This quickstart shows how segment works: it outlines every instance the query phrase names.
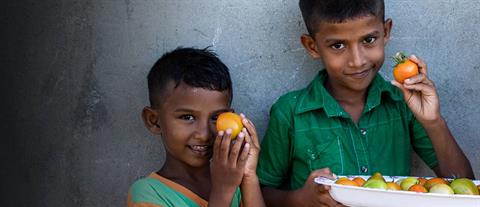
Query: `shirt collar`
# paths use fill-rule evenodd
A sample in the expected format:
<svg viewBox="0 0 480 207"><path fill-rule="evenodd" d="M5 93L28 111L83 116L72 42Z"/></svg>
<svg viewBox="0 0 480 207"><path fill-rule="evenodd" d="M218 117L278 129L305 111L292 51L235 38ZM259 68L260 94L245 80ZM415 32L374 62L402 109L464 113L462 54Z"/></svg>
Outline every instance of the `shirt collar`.
<svg viewBox="0 0 480 207"><path fill-rule="evenodd" d="M337 102L324 87L324 82L328 76L325 69L320 71L313 81L306 88L301 95L299 102L296 107L295 113L298 114L323 108L327 115L327 116L331 117L335 116L348 117L348 116ZM379 73L375 77L370 85L364 112L371 110L380 104L382 99L382 94L385 93L394 101L402 101L402 94L397 88L384 80Z"/></svg>

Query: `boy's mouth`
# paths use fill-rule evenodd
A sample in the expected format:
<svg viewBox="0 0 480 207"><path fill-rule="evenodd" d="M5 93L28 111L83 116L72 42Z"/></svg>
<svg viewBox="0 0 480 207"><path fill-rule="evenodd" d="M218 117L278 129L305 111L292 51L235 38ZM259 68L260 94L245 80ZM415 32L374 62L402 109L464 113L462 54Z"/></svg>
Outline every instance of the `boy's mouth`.
<svg viewBox="0 0 480 207"><path fill-rule="evenodd" d="M209 145L188 145L188 146L195 154L202 155L206 155L210 152L211 146Z"/></svg>
<svg viewBox="0 0 480 207"><path fill-rule="evenodd" d="M355 78L364 78L368 76L372 70L370 69L365 70L360 72L355 73L351 73L350 75Z"/></svg>

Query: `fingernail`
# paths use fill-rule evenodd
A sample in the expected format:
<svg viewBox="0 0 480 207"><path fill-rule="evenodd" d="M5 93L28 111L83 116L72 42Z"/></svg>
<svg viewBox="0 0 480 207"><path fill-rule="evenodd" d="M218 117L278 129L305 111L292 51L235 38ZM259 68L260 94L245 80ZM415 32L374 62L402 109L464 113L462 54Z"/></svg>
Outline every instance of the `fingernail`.
<svg viewBox="0 0 480 207"><path fill-rule="evenodd" d="M241 132L237 135L239 138L242 138L246 135L242 132Z"/></svg>
<svg viewBox="0 0 480 207"><path fill-rule="evenodd" d="M219 136L223 136L224 135L224 131L219 131L218 134Z"/></svg>
<svg viewBox="0 0 480 207"><path fill-rule="evenodd" d="M243 146L246 148L250 147L250 145L251 144L247 143Z"/></svg>
<svg viewBox="0 0 480 207"><path fill-rule="evenodd" d="M411 79L405 79L405 81L403 82L410 83L411 81Z"/></svg>
<svg viewBox="0 0 480 207"><path fill-rule="evenodd" d="M336 177L338 176L334 173L332 173L334 179L338 178Z"/></svg>
<svg viewBox="0 0 480 207"><path fill-rule="evenodd" d="M242 118L242 122L245 124L248 123L248 120L244 118L243 120Z"/></svg>
<svg viewBox="0 0 480 207"><path fill-rule="evenodd" d="M417 57L413 54L412 53L411 58L417 59Z"/></svg>
<svg viewBox="0 0 480 207"><path fill-rule="evenodd" d="M228 130L227 128L225 132L228 134L231 134L232 133L232 129L228 128Z"/></svg>
<svg viewBox="0 0 480 207"><path fill-rule="evenodd" d="M240 116L243 118L245 118L245 115L242 113L240 113Z"/></svg>

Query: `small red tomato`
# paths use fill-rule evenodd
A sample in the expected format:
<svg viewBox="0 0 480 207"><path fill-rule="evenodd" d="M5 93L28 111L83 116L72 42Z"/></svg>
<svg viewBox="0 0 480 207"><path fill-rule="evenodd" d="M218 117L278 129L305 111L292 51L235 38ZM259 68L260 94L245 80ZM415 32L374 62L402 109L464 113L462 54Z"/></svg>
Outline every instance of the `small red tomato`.
<svg viewBox="0 0 480 207"><path fill-rule="evenodd" d="M417 64L409 60L404 53L400 52L399 52L392 58L395 60L396 64L394 67L393 72L393 76L397 82L402 83L403 85L404 80L408 78L412 77L419 74L417 73L419 73Z"/></svg>

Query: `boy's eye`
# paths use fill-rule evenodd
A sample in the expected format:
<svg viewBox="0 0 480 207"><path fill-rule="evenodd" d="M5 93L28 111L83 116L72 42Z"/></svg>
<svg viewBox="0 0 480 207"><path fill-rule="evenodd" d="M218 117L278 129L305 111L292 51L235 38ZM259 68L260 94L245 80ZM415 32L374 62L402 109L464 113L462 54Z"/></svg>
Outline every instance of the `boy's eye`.
<svg viewBox="0 0 480 207"><path fill-rule="evenodd" d="M370 44L375 42L376 41L376 37L367 37L364 41L364 43Z"/></svg>
<svg viewBox="0 0 480 207"><path fill-rule="evenodd" d="M196 118L194 116L190 115L181 115L179 118L183 120L190 121L192 121Z"/></svg>
<svg viewBox="0 0 480 207"><path fill-rule="evenodd" d="M216 122L216 121L218 118L219 114L217 114L211 117L212 121Z"/></svg>
<svg viewBox="0 0 480 207"><path fill-rule="evenodd" d="M336 43L330 46L330 47L337 50L342 49L346 46L342 43Z"/></svg>

